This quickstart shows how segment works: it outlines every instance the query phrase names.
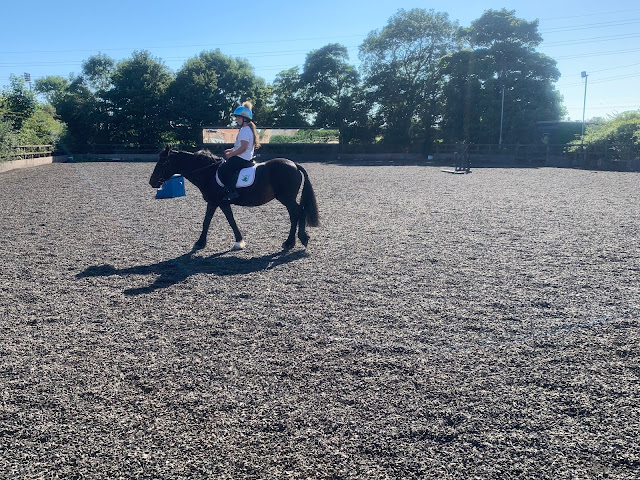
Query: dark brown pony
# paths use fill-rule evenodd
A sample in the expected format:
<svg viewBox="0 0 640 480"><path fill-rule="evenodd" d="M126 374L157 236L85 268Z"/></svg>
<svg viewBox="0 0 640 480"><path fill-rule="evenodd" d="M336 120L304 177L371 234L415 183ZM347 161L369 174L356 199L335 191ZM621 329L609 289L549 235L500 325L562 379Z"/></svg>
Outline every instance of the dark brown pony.
<svg viewBox="0 0 640 480"><path fill-rule="evenodd" d="M224 190L216 181L216 171L223 160L206 150L201 150L195 153L173 150L168 146L158 155L158 160L149 182L153 188L158 188L174 174L179 174L198 187L207 203L207 207L201 234L193 249L201 249L205 247L209 226L215 210L220 207L235 235L235 243L233 249L242 249L246 245L235 221L230 205L255 206L262 205L274 199L278 200L287 208L291 223L289 235L283 244L285 250L293 248L295 244L296 229L301 243L306 247L310 238L306 231L306 226L319 226L319 215L317 201L307 173L303 167L288 159L276 158L257 165L255 180L251 186L238 189L240 196L231 202L223 200ZM296 200L301 184L302 188L300 203Z"/></svg>

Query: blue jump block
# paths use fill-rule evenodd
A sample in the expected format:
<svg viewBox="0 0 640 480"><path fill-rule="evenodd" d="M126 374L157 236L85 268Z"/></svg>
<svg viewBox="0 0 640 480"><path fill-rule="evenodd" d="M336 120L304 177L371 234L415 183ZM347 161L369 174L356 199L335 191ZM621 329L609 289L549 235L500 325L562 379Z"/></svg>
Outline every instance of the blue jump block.
<svg viewBox="0 0 640 480"><path fill-rule="evenodd" d="M157 190L155 198L171 198L178 197L186 195L185 190L184 179L181 175L175 174L168 180Z"/></svg>

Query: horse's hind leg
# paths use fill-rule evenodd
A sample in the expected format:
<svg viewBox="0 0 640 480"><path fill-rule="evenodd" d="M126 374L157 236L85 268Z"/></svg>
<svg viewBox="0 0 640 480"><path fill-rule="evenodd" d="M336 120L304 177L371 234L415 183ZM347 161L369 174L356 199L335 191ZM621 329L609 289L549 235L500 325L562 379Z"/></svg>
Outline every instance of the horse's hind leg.
<svg viewBox="0 0 640 480"><path fill-rule="evenodd" d="M293 199L286 201L281 201L287 209L289 214L291 224L289 234L282 246L285 250L292 249L295 245L296 241L295 239L296 231L298 224L298 220L302 210L300 206L295 199Z"/></svg>
<svg viewBox="0 0 640 480"><path fill-rule="evenodd" d="M300 207L300 213L298 217L298 237L303 245L307 247L310 237L306 231L306 214L304 208Z"/></svg>

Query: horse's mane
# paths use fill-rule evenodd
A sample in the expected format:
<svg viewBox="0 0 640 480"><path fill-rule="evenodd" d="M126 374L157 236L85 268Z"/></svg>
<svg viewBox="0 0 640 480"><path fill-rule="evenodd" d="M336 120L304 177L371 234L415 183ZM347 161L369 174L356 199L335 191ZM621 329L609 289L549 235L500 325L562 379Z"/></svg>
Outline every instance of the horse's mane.
<svg viewBox="0 0 640 480"><path fill-rule="evenodd" d="M199 150L193 154L196 158L206 160L211 163L219 164L222 162L222 158L216 155L212 154L209 150L205 149L200 149L202 150Z"/></svg>

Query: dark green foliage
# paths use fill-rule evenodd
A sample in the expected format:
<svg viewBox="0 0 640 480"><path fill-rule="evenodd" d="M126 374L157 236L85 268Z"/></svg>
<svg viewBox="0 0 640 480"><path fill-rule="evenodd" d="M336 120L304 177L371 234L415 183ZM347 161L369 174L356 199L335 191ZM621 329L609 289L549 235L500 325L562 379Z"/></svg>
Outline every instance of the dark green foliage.
<svg viewBox="0 0 640 480"><path fill-rule="evenodd" d="M7 120L0 120L0 162L8 159L10 155L14 153L16 145L19 145L18 137L16 133L13 128L12 124Z"/></svg>
<svg viewBox="0 0 640 480"><path fill-rule="evenodd" d="M283 71L276 75L272 89L273 101L273 127L296 128L311 126L310 125L305 115L306 107L304 93L298 69L298 67L294 67Z"/></svg>
<svg viewBox="0 0 640 480"><path fill-rule="evenodd" d="M559 120L563 114L562 99L553 86L560 76L554 60L534 51L541 41L537 22L516 18L514 10L488 10L468 27L461 28L444 13L418 8L398 11L382 29L371 32L360 46L361 70L350 64L347 47L332 43L309 53L301 71L296 67L280 72L271 86L265 83L246 60L228 57L219 50L205 51L187 61L175 74L145 50L117 63L102 53L85 60L81 76L47 77L36 81L36 89L55 109L55 113L68 126L60 142L70 151L88 151L115 144L152 148L168 142L196 146L202 141L202 128L231 125L233 109L248 99L254 106L254 120L259 127L301 128L310 126L337 129L342 144L370 144L379 142L409 150L428 151L433 141L487 143L499 142L501 95L505 92L503 143L532 143L538 140L537 122ZM3 93L4 122L10 121L16 131L37 109L34 95L16 83L11 92Z"/></svg>
<svg viewBox="0 0 640 480"><path fill-rule="evenodd" d="M83 73L88 84L91 87L96 91L104 93L112 87L112 76L116 67L114 60L103 54L98 54L87 59L83 64ZM134 52L134 58L136 55Z"/></svg>
<svg viewBox="0 0 640 480"><path fill-rule="evenodd" d="M535 126L537 121L559 120L564 113L561 97L553 85L560 76L554 60L533 50L543 40L537 31L538 21L529 22L515 17L515 11L502 10L488 10L468 28L458 30L457 37L467 45L465 49L444 56L440 61L444 75L443 102L441 129L445 143L452 143L463 140L481 144L495 144L499 142L502 98L503 88L505 93L503 131L503 143L534 143L537 135Z"/></svg>
<svg viewBox="0 0 640 480"><path fill-rule="evenodd" d="M438 103L441 77L439 60L443 56L453 51L455 47L454 34L457 25L450 21L447 14L423 9L414 9L407 11L400 9L382 30L371 32L359 49L367 97L372 113L384 127L383 140L388 143L407 144L415 142L430 144L438 113Z"/></svg>
<svg viewBox="0 0 640 480"><path fill-rule="evenodd" d="M329 44L319 49L310 52L307 56L300 79L304 90L305 106L304 110L313 120L313 125L320 128L338 128L342 137L350 122L354 121L353 114L354 94L359 84L359 76L355 68L348 63L348 52L345 46L337 44Z"/></svg>
<svg viewBox="0 0 640 480"><path fill-rule="evenodd" d="M152 58L148 51L134 52L131 59L124 60L118 64L111 78L112 88L104 93L104 100L110 103L111 122L116 126L110 140L115 143L127 143L142 146L147 146L157 144L163 132L168 129L168 121L165 93L173 78L167 67L158 59Z"/></svg>
<svg viewBox="0 0 640 480"><path fill-rule="evenodd" d="M255 76L253 69L246 60L236 59L223 55L220 50L201 52L198 57L189 59L177 74L175 80L167 90L167 102L170 107L171 126L180 142L197 144L202 141L202 128L209 126L222 126L230 124L233 110L245 100L250 100L254 105L254 118L256 122L261 123L260 112L263 107L263 97L266 86L263 80Z"/></svg>
<svg viewBox="0 0 640 480"><path fill-rule="evenodd" d="M63 150L69 152L80 153L89 151L95 145L112 143L108 133L115 128L115 124L108 122L110 116L104 110L104 100L95 94L89 87L83 76L72 77L68 80L53 75L36 81L36 90L45 96L53 107L60 118L66 125L66 133L60 140Z"/></svg>

